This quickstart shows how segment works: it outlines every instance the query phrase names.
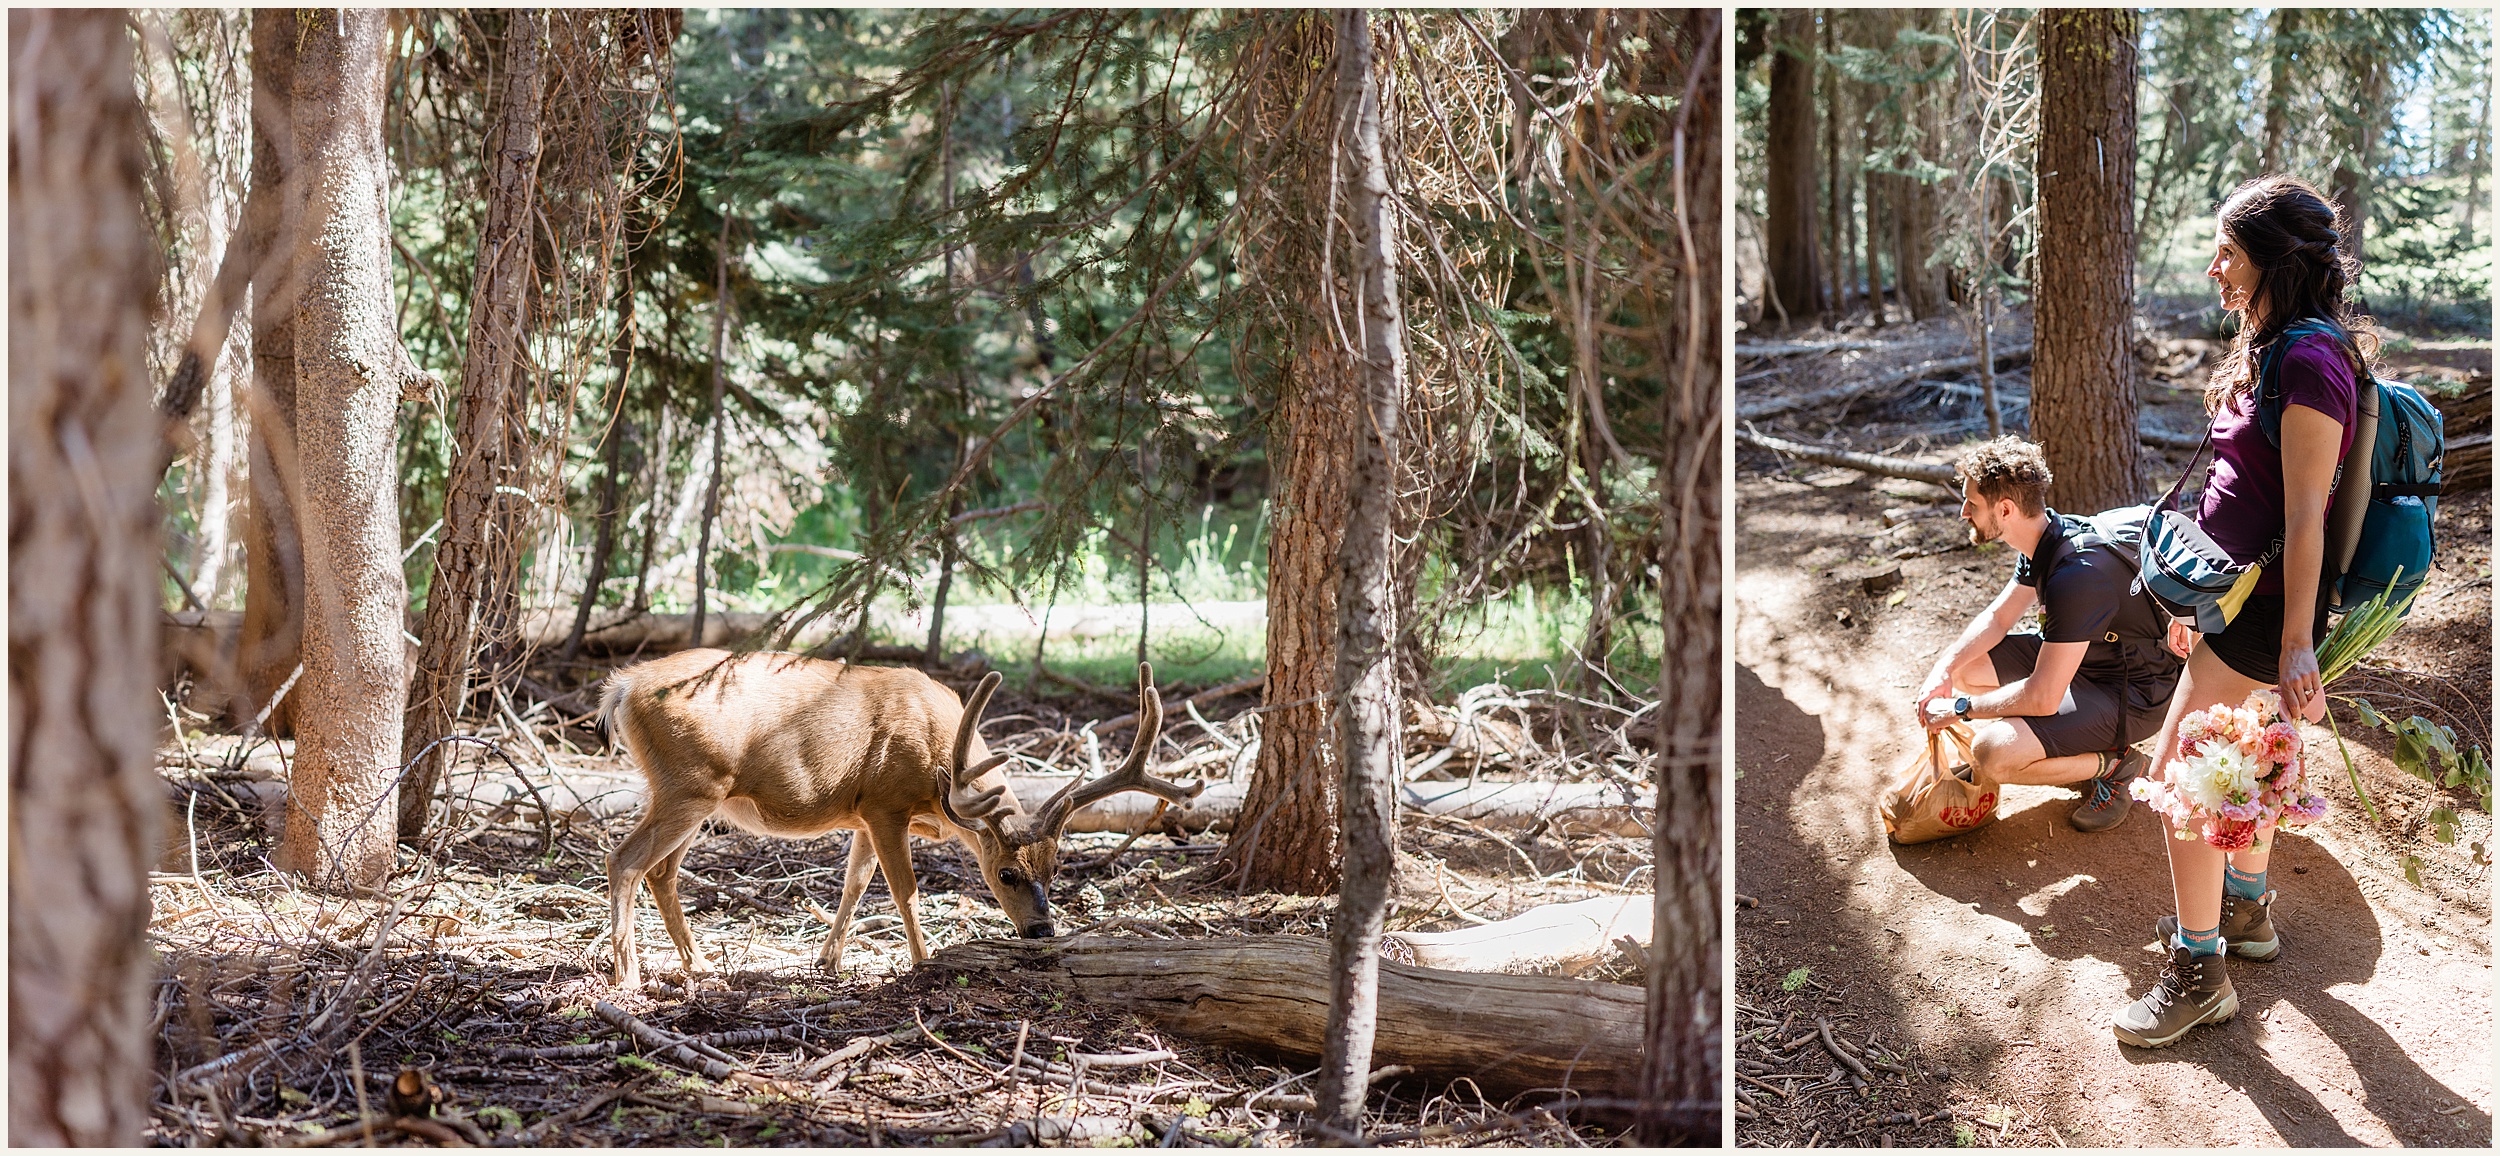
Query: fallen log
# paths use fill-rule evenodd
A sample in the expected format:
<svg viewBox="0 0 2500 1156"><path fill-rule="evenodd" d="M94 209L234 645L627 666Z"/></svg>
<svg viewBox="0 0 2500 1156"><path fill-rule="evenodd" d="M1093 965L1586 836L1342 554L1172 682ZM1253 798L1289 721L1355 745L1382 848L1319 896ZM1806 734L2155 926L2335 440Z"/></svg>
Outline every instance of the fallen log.
<svg viewBox="0 0 2500 1156"><path fill-rule="evenodd" d="M2451 439L2447 442L2441 493L2447 495L2489 491L2492 478L2492 434L2486 432Z"/></svg>
<svg viewBox="0 0 2500 1156"><path fill-rule="evenodd" d="M1921 481L1958 491L1952 466L1856 452L1790 441L1740 429L1734 434L1739 443L1798 459L1878 475Z"/></svg>
<svg viewBox="0 0 2500 1156"><path fill-rule="evenodd" d="M1392 932L1381 937L1384 957L1398 962L1453 971L1576 976L1612 958L1617 952L1616 939L1628 937L1644 948L1651 942L1655 903L1654 895L1604 896L1578 902L1540 906L1509 919L1447 932Z"/></svg>
<svg viewBox="0 0 2500 1156"><path fill-rule="evenodd" d="M1321 1055L1331 985L1328 943L1313 937L1272 935L1175 941L1082 937L1054 940L982 940L944 949L928 962L941 973L974 974L1046 987L1139 1015L1180 1036L1305 1063ZM1594 1097L1635 1098L1641 1057L1644 993L1640 988L1564 978L1463 973L1383 961L1373 1065L1402 1064L1433 1077L1471 1079L1494 1097L1537 1089L1569 1088Z"/></svg>
<svg viewBox="0 0 2500 1156"><path fill-rule="evenodd" d="M1846 351L1869 351L1885 348L1884 343L1866 340L1837 340L1825 342L1790 342L1738 343L1735 348L1738 357L1771 357Z"/></svg>
<svg viewBox="0 0 2500 1156"><path fill-rule="evenodd" d="M1975 371L1978 365L1978 356L1972 355L1927 361L1896 372L1858 382L1740 405L1738 409L1739 421L1754 421L1803 409L1820 408L1849 400L1874 391L1906 385L1933 375ZM2028 364L2033 353L2029 345L1997 351L1993 358L1996 368L2001 370Z"/></svg>
<svg viewBox="0 0 2500 1156"><path fill-rule="evenodd" d="M1400 786L1400 808L1409 814L1446 816L1513 831L1543 824L1562 833L1589 832L1638 837L1650 834L1643 818L1655 809L1654 794L1642 792L1627 800L1621 791L1602 784L1555 782L1459 782L1413 782ZM1241 782L1212 782L1195 800L1168 808L1164 817L1183 831L1229 831L1238 817L1249 784ZM1067 829L1073 832L1130 831L1148 820L1161 800L1135 792L1105 798L1071 815ZM1071 781L1072 775L1017 774L1009 777L1017 799L1028 807L1035 807Z"/></svg>

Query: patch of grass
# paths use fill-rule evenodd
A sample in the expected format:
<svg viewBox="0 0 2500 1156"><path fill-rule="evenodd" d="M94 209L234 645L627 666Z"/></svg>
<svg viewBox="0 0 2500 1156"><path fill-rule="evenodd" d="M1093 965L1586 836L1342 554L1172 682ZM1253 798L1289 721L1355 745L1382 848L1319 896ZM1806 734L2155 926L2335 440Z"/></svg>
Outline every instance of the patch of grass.
<svg viewBox="0 0 2500 1156"><path fill-rule="evenodd" d="M1810 967L1801 966L1787 973L1780 984L1784 992L1794 992L1800 989L1810 981L1811 971Z"/></svg>

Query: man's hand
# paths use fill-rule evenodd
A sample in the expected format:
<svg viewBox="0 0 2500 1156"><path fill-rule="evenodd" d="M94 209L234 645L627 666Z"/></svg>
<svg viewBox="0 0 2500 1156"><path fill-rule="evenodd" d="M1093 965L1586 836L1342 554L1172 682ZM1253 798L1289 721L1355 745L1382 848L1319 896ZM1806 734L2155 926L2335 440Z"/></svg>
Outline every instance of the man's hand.
<svg viewBox="0 0 2500 1156"><path fill-rule="evenodd" d="M1931 673L1918 691L1913 702L1913 711L1924 726L1927 722L1929 705L1940 698L1946 699L1947 714L1950 715L1950 699L1953 694L1952 680L1949 671L1940 670ZM1930 726L1931 732L1937 728Z"/></svg>
<svg viewBox="0 0 2500 1156"><path fill-rule="evenodd" d="M1953 709L1953 700L1949 697L1928 700L1921 704L1921 722L1928 733L1933 734L1943 731L1959 720Z"/></svg>
<svg viewBox="0 0 2500 1156"><path fill-rule="evenodd" d="M2199 634L2193 620L2172 619L2169 624L2167 636L2168 650L2183 659L2191 656L2199 639Z"/></svg>

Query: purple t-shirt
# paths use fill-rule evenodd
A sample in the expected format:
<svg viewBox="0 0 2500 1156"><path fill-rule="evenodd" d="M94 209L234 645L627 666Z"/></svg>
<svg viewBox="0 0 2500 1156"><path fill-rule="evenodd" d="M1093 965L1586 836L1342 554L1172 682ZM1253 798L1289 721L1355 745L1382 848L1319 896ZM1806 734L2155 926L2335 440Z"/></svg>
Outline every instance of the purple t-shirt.
<svg viewBox="0 0 2500 1156"><path fill-rule="evenodd" d="M2244 564L2262 557L2283 532L2285 503L2282 456L2257 419L2256 390L2250 388L2213 417L2213 458L2197 522L2234 560ZM2305 406L2332 418L2342 425L2338 462L2352 440L2357 379L2339 346L2329 337L2313 335L2300 338L2283 356L2276 373L2284 406ZM2253 592L2279 596L2283 591L2280 563L2267 567Z"/></svg>

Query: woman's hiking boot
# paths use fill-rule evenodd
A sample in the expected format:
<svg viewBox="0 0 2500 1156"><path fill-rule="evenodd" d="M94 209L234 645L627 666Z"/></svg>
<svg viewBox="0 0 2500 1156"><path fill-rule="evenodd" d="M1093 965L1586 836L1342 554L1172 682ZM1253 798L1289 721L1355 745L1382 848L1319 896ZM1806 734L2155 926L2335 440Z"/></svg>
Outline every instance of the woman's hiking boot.
<svg viewBox="0 0 2500 1156"><path fill-rule="evenodd" d="M2118 761L2104 772L2082 783L2083 799L2069 813L2069 823L2078 831L2093 833L2109 830L2123 822L2134 802L2128 788L2131 781L2141 775L2149 765L2149 757L2129 748Z"/></svg>
<svg viewBox="0 0 2500 1156"><path fill-rule="evenodd" d="M2223 954L2198 954L2175 942L2157 983L2147 995L2115 1012L2111 1022L2115 1034L2122 1043L2149 1048L2165 1047L2177 1041L2196 1025L2228 1021L2237 1011L2236 993L2225 969Z"/></svg>
<svg viewBox="0 0 2500 1156"><path fill-rule="evenodd" d="M2271 923L2270 906L2278 893L2270 889L2258 899L2250 900L2226 891L2222 899L2220 933L2232 953L2257 962L2271 961L2279 956L2281 949L2279 935ZM2161 917L2156 923L2159 942L2168 943L2175 939L2179 924L2175 915Z"/></svg>

